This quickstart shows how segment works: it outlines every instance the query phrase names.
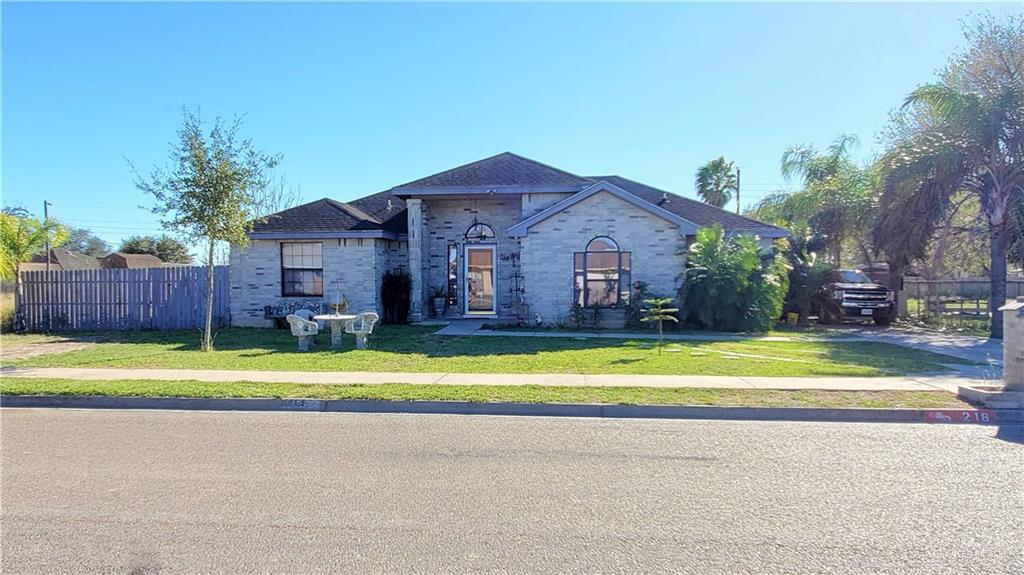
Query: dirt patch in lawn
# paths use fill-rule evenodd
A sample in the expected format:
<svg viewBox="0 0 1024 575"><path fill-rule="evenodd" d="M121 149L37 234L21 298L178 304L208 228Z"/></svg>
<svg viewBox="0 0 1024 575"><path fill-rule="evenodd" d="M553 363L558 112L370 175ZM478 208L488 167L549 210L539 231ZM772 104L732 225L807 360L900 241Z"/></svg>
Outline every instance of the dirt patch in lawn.
<svg viewBox="0 0 1024 575"><path fill-rule="evenodd" d="M100 342L104 341L103 337L97 336L69 338L58 336L44 336L34 337L25 341L21 341L21 336L14 338L6 337L0 340L0 357L4 360L15 360L29 358L41 355L64 353L89 348Z"/></svg>

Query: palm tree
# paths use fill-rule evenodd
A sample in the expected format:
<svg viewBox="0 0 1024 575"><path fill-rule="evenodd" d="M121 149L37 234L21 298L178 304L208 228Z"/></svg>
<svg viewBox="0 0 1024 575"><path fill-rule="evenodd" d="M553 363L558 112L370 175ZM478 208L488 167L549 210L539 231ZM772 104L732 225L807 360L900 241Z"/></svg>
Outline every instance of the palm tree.
<svg viewBox="0 0 1024 575"><path fill-rule="evenodd" d="M919 257L936 226L954 206L953 198L963 191L978 196L988 228L991 290L989 304L992 315L991 338L1002 338L1002 316L994 311L1004 303L1006 294L1007 255L1014 223L1013 203L1024 190L1024 16L1014 16L1002 23L989 16L964 29L970 48L953 58L937 82L919 87L906 98L901 117L897 117L892 147L882 161L887 171L883 193L883 204L897 210L882 221L875 237L885 237L883 250L906 263Z"/></svg>
<svg viewBox="0 0 1024 575"><path fill-rule="evenodd" d="M804 233L809 229L823 238L823 247L835 268L842 265L843 245L854 239L863 259L870 261L871 250L865 241L867 234L858 233L867 228L867 220L872 217L875 197L874 172L857 165L851 157L851 151L858 141L855 135L840 135L826 150L820 150L810 145L800 145L789 148L783 155L781 161L781 173L788 180L798 179L802 187L794 192L778 191L768 195L755 205L752 214L757 218L790 228L794 232Z"/></svg>
<svg viewBox="0 0 1024 575"><path fill-rule="evenodd" d="M704 202L717 207L722 208L728 203L737 188L737 180L733 162L729 162L723 156L710 161L696 171L695 183L697 194Z"/></svg>
<svg viewBox="0 0 1024 575"><path fill-rule="evenodd" d="M51 248L59 247L67 241L70 233L66 227L51 219L41 220L31 217L22 209L5 209L0 215L0 280L20 282L18 267L20 263L30 261L34 255L43 252L48 241Z"/></svg>

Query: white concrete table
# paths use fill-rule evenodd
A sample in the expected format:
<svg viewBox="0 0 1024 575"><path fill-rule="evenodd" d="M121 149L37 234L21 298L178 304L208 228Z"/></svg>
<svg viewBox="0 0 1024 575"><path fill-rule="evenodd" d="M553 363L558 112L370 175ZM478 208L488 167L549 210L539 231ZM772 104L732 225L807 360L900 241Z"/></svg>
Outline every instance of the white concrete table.
<svg viewBox="0 0 1024 575"><path fill-rule="evenodd" d="M314 315L312 319L316 321L325 321L330 323L331 327L331 347L336 350L342 348L342 337L345 332L345 322L356 319L357 315L337 314L322 314L318 315Z"/></svg>

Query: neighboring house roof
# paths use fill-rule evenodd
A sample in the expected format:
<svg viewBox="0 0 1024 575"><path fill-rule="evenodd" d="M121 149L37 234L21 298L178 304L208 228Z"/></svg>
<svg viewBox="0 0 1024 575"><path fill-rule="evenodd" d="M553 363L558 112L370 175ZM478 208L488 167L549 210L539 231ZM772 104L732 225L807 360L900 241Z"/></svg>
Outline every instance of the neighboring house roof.
<svg viewBox="0 0 1024 575"><path fill-rule="evenodd" d="M95 257L61 248L54 248L50 250L50 270L72 270L99 269L103 268L101 260ZM37 269L34 265L30 268L20 268L26 271L29 269L36 269L45 270L46 258L45 254L38 254L32 257L32 264L41 264Z"/></svg>
<svg viewBox="0 0 1024 575"><path fill-rule="evenodd" d="M468 195L501 193L505 194L559 192L576 193L557 205L571 205L601 190L593 188L598 182L605 182L608 191L642 208L677 224L682 234L692 234L696 227L708 227L719 224L728 232L750 233L769 238L784 237L789 234L784 229L619 176L582 177L512 153L506 152L348 202L341 202L325 198L279 212L254 225L250 236L257 239L341 238L376 237L395 239L407 233L405 197L424 195ZM539 215L555 213L552 207L510 228L514 235L540 220Z"/></svg>
<svg viewBox="0 0 1024 575"><path fill-rule="evenodd" d="M509 152L505 152L500 154L441 172L392 188L392 192L398 194L482 193L521 193L526 188L538 188L549 191L576 191L593 183L586 178L553 167Z"/></svg>
<svg viewBox="0 0 1024 575"><path fill-rule="evenodd" d="M399 205L396 197L392 202L392 209L388 210L386 197L376 197L382 194L375 194L350 203L345 203L325 198L295 207L273 214L262 221L255 223L250 236L257 239L316 237L320 238L343 237L384 237L393 239L397 234L395 221L399 212L404 212L404 202Z"/></svg>
<svg viewBox="0 0 1024 575"><path fill-rule="evenodd" d="M601 192L609 193L637 207L678 226L679 232L683 236L696 234L699 226L678 214L666 210L659 206L602 179L584 190L553 205L511 227L507 232L514 237L521 237L527 235L529 228Z"/></svg>
<svg viewBox="0 0 1024 575"><path fill-rule="evenodd" d="M119 252L114 252L103 258L104 267L118 269L132 269L162 267L165 265L161 259L151 254L134 254Z"/></svg>
<svg viewBox="0 0 1024 575"><path fill-rule="evenodd" d="M120 252L115 252L101 258L95 257L65 249L51 249L50 270L55 271L63 271L97 269L132 269L158 267L164 267L164 262L157 257L150 254L128 254ZM32 261L20 264L19 271L46 271L46 256L41 254L33 257Z"/></svg>

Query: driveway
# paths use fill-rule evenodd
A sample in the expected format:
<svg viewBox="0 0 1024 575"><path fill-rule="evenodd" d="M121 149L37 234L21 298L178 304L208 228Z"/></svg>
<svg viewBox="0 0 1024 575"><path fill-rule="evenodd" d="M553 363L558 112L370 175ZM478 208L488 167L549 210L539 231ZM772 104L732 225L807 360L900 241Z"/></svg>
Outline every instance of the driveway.
<svg viewBox="0 0 1024 575"><path fill-rule="evenodd" d="M897 328L879 329L864 327L851 327L850 332L868 340L888 343L925 351L947 355L984 364L983 366L969 366L950 364L949 367L956 370L961 376L982 379L998 379L1002 378L1003 341L999 340L966 335L955 335Z"/></svg>

